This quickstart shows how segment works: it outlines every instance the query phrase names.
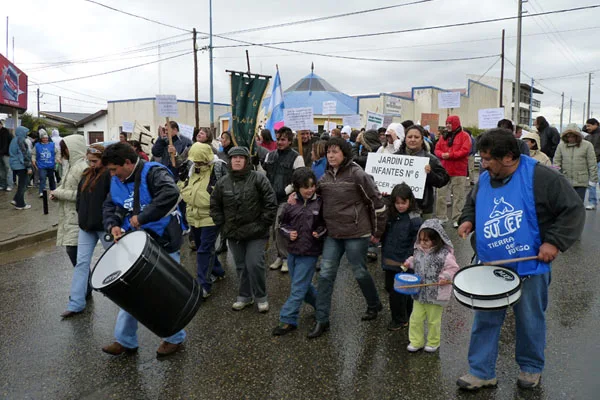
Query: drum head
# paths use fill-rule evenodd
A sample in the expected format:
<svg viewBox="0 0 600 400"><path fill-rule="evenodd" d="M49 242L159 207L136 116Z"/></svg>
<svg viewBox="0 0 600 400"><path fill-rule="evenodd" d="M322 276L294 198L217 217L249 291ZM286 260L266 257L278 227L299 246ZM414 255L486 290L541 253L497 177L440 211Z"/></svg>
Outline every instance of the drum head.
<svg viewBox="0 0 600 400"><path fill-rule="evenodd" d="M142 231L134 231L123 236L119 241L108 248L98 261L92 273L91 280L92 287L95 289L100 289L111 284L127 272L136 262L142 254L146 245L147 239L147 234Z"/></svg>
<svg viewBox="0 0 600 400"><path fill-rule="evenodd" d="M474 265L476 266L467 267L459 271L455 276L453 282L454 288L460 293L467 296L472 296L475 298L494 298L498 296L505 296L513 293L520 288L521 282L519 276L511 270L503 267L494 266Z"/></svg>

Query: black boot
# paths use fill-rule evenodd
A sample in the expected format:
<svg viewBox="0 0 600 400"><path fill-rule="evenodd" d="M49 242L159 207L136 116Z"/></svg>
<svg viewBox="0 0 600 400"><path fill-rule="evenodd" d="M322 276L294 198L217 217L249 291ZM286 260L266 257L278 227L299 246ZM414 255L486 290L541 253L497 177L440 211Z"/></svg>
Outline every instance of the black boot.
<svg viewBox="0 0 600 400"><path fill-rule="evenodd" d="M310 338L316 338L320 336L325 332L329 330L329 322L322 323L318 322L314 325L314 326L312 330L308 333L307 337Z"/></svg>
<svg viewBox="0 0 600 400"><path fill-rule="evenodd" d="M379 311L382 311L383 307L381 303L379 303L379 305L375 308L368 308L366 312L362 317L362 321L368 321L376 319Z"/></svg>

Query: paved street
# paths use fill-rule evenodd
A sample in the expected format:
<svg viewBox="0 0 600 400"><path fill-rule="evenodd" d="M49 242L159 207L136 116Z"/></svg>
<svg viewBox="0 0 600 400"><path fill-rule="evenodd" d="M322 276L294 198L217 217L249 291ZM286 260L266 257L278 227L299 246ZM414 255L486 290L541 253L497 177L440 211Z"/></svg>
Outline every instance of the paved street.
<svg viewBox="0 0 600 400"><path fill-rule="evenodd" d="M466 358L472 312L453 300L443 316L442 344L439 354L408 354L405 349L408 342L406 331L388 332L387 296L383 290L383 274L377 264L370 264L386 309L375 322L361 322L360 317L366 307L348 268L341 268L334 294L331 332L311 342L304 336L312 323L312 311L307 307L303 310L299 330L284 337L274 339L269 333L278 321L278 312L287 295L289 284L287 276L277 271L267 272L271 310L266 316L249 309L239 312L230 310L235 294L236 280L231 259L226 260L227 279L218 283L212 296L201 308L189 327L185 350L170 358L160 361L154 356L160 340L142 326L139 331L140 349L137 355L114 358L101 352L101 347L111 342L117 306L97 292L85 313L70 320L61 321L59 315L66 307L72 271L64 249L55 247L52 241L38 244L23 251L2 254L0 261L0 398L12 399L323 399L594 399L600 389L598 378L600 347L597 337L600 330L600 276L598 272L600 216L592 212L588 217L583 239L554 263L548 322L547 366L540 388L528 393L516 388L518 367L514 361L513 323L510 315L502 334L498 367L499 387L474 394L457 391L455 380L467 370ZM459 240L452 229L459 265L467 265L472 254L466 241ZM193 272L195 259L187 249L182 260L186 268Z"/></svg>

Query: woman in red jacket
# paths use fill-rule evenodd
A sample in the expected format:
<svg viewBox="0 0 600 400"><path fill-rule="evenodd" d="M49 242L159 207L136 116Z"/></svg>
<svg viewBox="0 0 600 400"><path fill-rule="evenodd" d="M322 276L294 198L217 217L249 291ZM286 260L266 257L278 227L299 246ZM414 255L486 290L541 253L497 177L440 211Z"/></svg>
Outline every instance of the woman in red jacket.
<svg viewBox="0 0 600 400"><path fill-rule="evenodd" d="M458 220L464 206L466 197L467 174L468 166L468 158L471 148L471 139L469 135L462 130L460 119L458 116L450 115L446 121L446 130L440 137L435 149L435 154L441 161L442 165L447 171L450 178L450 184L438 189L436 205L436 216L442 223L448 221L449 217L452 219L454 228L458 228ZM449 190L452 195L452 216L447 216L447 206L446 199Z"/></svg>

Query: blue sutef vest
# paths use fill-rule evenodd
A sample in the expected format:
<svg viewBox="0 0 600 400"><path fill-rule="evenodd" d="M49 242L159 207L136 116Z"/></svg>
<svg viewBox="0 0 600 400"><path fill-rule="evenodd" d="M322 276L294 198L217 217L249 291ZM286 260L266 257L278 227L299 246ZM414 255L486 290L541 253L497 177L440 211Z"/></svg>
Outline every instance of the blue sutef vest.
<svg viewBox="0 0 600 400"><path fill-rule="evenodd" d="M531 256L537 256L541 244L541 240L534 198L533 179L535 166L538 162L534 159L527 156L521 155L519 165L508 183L498 188L493 188L490 183L490 177L487 171L480 176L476 202L476 233L477 253L479 258L482 262ZM550 271L550 264L535 260L505 265L516 271L520 276L537 275L546 273Z"/></svg>
<svg viewBox="0 0 600 400"><path fill-rule="evenodd" d="M124 220L122 227L125 231L131 230L131 226L129 220L130 215L133 211L134 199L134 182L126 183L121 182L117 176L112 176L110 191L113 203L114 203L128 210L129 214ZM147 183L147 177L149 170L153 167L158 167L168 169L161 164L154 162L145 162L141 174L140 191L139 195L140 203L140 211L142 211L152 200ZM145 230L151 230L160 237L163 235L165 229L169 223L172 216L168 215L159 220L142 225L141 228Z"/></svg>
<svg viewBox="0 0 600 400"><path fill-rule="evenodd" d="M55 169L55 144L52 142L50 142L45 144L41 143L36 143L35 147L36 153L36 162L39 169Z"/></svg>

